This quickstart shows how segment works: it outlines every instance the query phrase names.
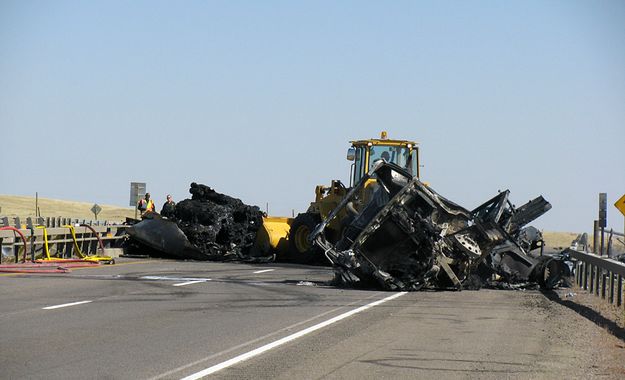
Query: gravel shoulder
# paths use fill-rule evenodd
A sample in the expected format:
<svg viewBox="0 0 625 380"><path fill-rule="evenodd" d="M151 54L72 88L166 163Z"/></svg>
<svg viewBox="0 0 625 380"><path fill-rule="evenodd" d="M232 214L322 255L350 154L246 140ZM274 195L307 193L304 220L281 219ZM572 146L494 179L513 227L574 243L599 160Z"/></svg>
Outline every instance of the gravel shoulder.
<svg viewBox="0 0 625 380"><path fill-rule="evenodd" d="M560 341L574 350L582 353L584 360L580 364L579 377L593 377L621 379L625 378L625 312L623 308L619 309L603 300L578 288L562 289L546 294L544 306L551 316L547 330L551 338Z"/></svg>

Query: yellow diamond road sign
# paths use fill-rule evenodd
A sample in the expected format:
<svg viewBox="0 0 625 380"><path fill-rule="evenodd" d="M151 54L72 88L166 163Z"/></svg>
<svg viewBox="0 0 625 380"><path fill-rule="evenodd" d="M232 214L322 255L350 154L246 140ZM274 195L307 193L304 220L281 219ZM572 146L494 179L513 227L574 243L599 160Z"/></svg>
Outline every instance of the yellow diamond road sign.
<svg viewBox="0 0 625 380"><path fill-rule="evenodd" d="M614 203L615 207L625 216L625 195L624 195Z"/></svg>

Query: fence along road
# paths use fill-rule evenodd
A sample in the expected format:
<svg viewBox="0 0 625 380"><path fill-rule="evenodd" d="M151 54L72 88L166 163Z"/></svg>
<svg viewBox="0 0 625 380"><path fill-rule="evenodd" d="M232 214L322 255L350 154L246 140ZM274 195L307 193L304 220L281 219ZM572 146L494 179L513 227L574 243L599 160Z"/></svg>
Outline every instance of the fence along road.
<svg viewBox="0 0 625 380"><path fill-rule="evenodd" d="M110 248L116 245L118 241L124 237L126 225L105 223L66 218L39 218L38 223L33 224L32 218L27 218L27 224L21 224L20 218L15 218L12 224L5 216L0 224L0 228L12 228L8 230L0 230L0 245L2 249L0 257L0 263L8 256L14 256L15 260L31 260L37 257L46 255L46 245L49 254L61 257L69 257L76 256L76 246L83 253L89 255L95 254L99 249ZM20 234L26 239L26 245L22 240ZM71 236L73 227L76 236ZM25 245L28 252L28 257L26 257ZM13 231L14 228L20 231Z"/></svg>
<svg viewBox="0 0 625 380"><path fill-rule="evenodd" d="M598 256L594 254L567 249L563 252L570 254L570 256L578 261L576 268L576 282L578 286L608 301L610 303L619 306L625 306L623 299L623 282L625 278L625 264L612 259Z"/></svg>

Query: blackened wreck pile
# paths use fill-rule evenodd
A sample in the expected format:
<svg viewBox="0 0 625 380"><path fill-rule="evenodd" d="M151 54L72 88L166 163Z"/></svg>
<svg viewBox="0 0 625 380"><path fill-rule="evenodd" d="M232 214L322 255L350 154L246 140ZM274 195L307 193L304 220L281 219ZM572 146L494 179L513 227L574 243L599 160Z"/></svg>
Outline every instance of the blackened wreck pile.
<svg viewBox="0 0 625 380"><path fill-rule="evenodd" d="M192 244L207 255L209 259L246 259L252 254L251 250L255 242L257 231L262 225L262 213L258 207L244 204L241 200L219 193L205 185L192 183L189 191L192 195L191 199L183 200L176 205L175 212L175 221Z"/></svg>
<svg viewBox="0 0 625 380"><path fill-rule="evenodd" d="M262 226L262 213L258 207L246 205L240 200L217 192L205 185L192 183L190 187L191 199L186 199L178 203L175 207L174 215L169 219L164 219L155 214L132 227L128 231L134 242L150 248L159 256L187 259L204 260L221 260L266 261L274 257L267 257L253 249L258 229Z"/></svg>
<svg viewBox="0 0 625 380"><path fill-rule="evenodd" d="M399 167L379 161L348 194L326 220L317 226L310 238L320 247L335 267L336 281L340 284L370 287L374 286L389 290L417 290L423 288L477 288L497 278L508 284L533 282L549 289L557 285L569 269L562 257L530 256L529 251L540 246L542 239L538 230L524 226L549 210L552 206L541 196L516 209L508 200L509 190L500 193L474 210L470 211L446 199ZM353 220L346 228L341 239L336 242L329 242L324 235L325 226L340 213L343 209L354 210ZM376 178L378 185L370 200L360 208L359 212L352 206L361 202L369 178Z"/></svg>

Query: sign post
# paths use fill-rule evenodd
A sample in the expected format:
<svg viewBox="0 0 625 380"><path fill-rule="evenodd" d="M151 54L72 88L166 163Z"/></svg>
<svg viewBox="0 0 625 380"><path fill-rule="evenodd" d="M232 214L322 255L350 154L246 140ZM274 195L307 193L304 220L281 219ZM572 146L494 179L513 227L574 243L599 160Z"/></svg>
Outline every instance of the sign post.
<svg viewBox="0 0 625 380"><path fill-rule="evenodd" d="M91 210L94 214L95 215L95 219L97 222L97 217L98 215L101 211L102 210L100 206L97 203L92 206Z"/></svg>
<svg viewBox="0 0 625 380"><path fill-rule="evenodd" d="M607 224L607 193L599 193L599 226L601 230L600 256L603 256L604 248L604 231Z"/></svg>
<svg viewBox="0 0 625 380"><path fill-rule="evenodd" d="M134 207L135 211L135 219L137 219L137 205L139 200L145 196L146 190L146 183L134 182L130 182L130 198L129 205Z"/></svg>

